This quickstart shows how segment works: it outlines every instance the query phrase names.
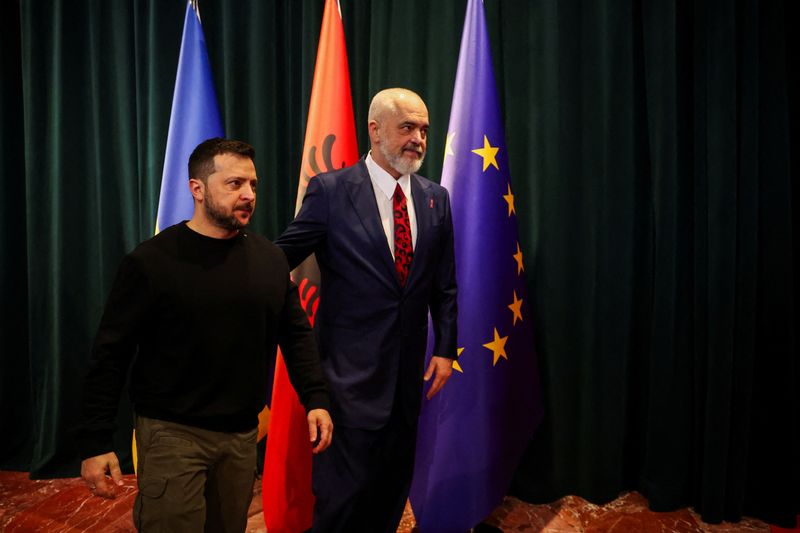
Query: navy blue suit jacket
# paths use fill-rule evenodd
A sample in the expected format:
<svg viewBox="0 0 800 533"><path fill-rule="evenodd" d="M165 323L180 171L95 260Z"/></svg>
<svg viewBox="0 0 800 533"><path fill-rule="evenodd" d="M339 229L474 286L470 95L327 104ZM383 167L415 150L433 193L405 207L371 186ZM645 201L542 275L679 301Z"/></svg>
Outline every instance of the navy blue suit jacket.
<svg viewBox="0 0 800 533"><path fill-rule="evenodd" d="M351 167L319 175L310 180L301 209L294 220L276 242L284 251L292 269L314 252L321 271L321 290L315 325L323 367L331 389L333 421L345 427L378 429L387 422L396 400L410 423L415 424L420 409L428 328L428 315L430 311L435 334L434 355L456 357L456 286L452 222L448 193L444 188L418 175L411 175L411 186L417 224L417 239L406 287L400 287L391 252L381 223L372 185L365 163L361 160Z"/></svg>

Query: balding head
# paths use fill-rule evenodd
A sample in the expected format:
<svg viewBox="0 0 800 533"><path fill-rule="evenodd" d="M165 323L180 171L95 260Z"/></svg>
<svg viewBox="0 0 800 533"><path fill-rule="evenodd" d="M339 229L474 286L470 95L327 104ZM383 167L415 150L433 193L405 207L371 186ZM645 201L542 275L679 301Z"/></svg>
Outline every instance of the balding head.
<svg viewBox="0 0 800 533"><path fill-rule="evenodd" d="M373 98L369 109L368 124L373 158L377 164L396 178L419 170L425 154L429 123L427 106L419 95L407 89L399 88L390 88L378 92Z"/></svg>
<svg viewBox="0 0 800 533"><path fill-rule="evenodd" d="M418 94L410 90L403 88L390 88L379 91L372 99L368 114L368 121L377 120L378 122L385 112L396 113L398 108L398 104L412 104L423 107L427 115L427 109L423 100Z"/></svg>

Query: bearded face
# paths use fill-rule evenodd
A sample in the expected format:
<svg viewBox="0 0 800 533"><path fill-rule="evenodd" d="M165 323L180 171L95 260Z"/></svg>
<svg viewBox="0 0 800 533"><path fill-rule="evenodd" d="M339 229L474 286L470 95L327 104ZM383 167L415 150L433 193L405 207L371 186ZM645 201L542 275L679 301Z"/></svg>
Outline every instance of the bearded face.
<svg viewBox="0 0 800 533"><path fill-rule="evenodd" d="M379 165L396 178L403 175L417 172L421 167L426 151L429 122L427 108L420 98L413 94L399 93L390 101L374 104L379 107L379 111L370 110L375 115L369 122L372 156Z"/></svg>
<svg viewBox="0 0 800 533"><path fill-rule="evenodd" d="M204 218L209 221L212 225L229 232L238 231L248 225L254 211L256 200L256 190L258 181L252 159L234 154L225 153L214 156L214 171L204 180L194 180L198 199L202 198L202 207Z"/></svg>
<svg viewBox="0 0 800 533"><path fill-rule="evenodd" d="M229 208L216 200L215 196L210 189L206 189L204 208L209 218L214 224L223 229L231 231L242 229L248 225L254 208L254 201L238 202Z"/></svg>
<svg viewBox="0 0 800 533"><path fill-rule="evenodd" d="M394 149L386 143L382 143L379 148L386 161L401 175L416 173L420 168L423 162L425 154L425 144L414 141L409 141L403 146Z"/></svg>

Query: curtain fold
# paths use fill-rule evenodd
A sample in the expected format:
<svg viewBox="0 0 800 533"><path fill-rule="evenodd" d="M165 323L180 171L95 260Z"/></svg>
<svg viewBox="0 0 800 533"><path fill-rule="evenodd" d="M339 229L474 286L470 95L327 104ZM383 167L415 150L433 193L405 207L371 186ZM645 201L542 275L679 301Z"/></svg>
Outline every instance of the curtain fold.
<svg viewBox="0 0 800 533"><path fill-rule="evenodd" d="M486 0L486 13L502 107L547 413L518 471L511 492L530 501L548 501L573 493L601 503L633 488L644 493L656 511L692 504L707 521L737 520L743 513L785 524L800 510L800 375L796 334L798 328L797 247L798 90L796 60L798 9L792 2L747 0L702 2ZM121 256L153 233L185 3L181 1L13 0L2 7L0 59L1 268L0 467L30 470L35 478L78 474L68 430L77 418L76 396L106 296ZM323 2L200 0L200 11L226 133L254 144L261 186L253 229L275 238L292 217ZM359 146L367 151L366 118L370 95L387 86L408 86L425 97L431 116L430 148L422 172L438 181L466 2L340 0L346 35ZM130 407L123 396L117 452L129 450Z"/></svg>
<svg viewBox="0 0 800 533"><path fill-rule="evenodd" d="M32 409L29 339L28 334L28 260L25 236L27 230L25 212L26 189L24 151L24 122L22 110L22 59L20 41L20 14L18 2L8 2L0 20L0 110L0 182L3 192L0 210L0 303L0 416L0 456L4 468L26 469L30 462L30 449L33 438L32 426L34 419Z"/></svg>

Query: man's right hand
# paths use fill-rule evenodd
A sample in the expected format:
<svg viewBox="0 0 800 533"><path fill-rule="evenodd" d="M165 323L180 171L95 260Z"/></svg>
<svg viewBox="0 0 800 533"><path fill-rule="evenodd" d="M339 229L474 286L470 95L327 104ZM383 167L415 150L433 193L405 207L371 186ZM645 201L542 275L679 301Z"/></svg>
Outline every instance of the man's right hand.
<svg viewBox="0 0 800 533"><path fill-rule="evenodd" d="M307 415L307 419L309 427L309 439L311 443L317 442L312 451L315 454L322 452L330 446L333 432L333 424L329 412L325 409L312 409Z"/></svg>
<svg viewBox="0 0 800 533"><path fill-rule="evenodd" d="M111 499L115 498L116 494L113 484L120 486L124 484L117 456L113 451L108 453L88 458L82 461L81 466L81 476L89 488L92 493L98 496ZM106 475L110 473L110 478Z"/></svg>

